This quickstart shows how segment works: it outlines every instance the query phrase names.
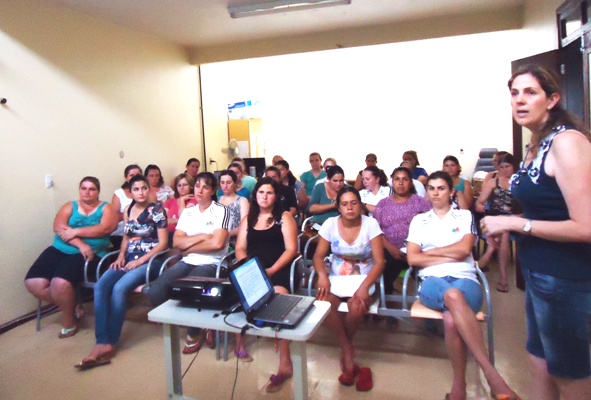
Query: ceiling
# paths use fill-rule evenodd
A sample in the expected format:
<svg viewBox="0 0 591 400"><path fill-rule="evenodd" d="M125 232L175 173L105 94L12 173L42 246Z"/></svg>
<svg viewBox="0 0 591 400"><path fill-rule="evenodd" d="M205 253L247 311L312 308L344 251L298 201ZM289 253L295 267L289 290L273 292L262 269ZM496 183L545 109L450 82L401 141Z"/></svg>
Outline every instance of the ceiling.
<svg viewBox="0 0 591 400"><path fill-rule="evenodd" d="M46 0L80 12L158 37L165 40L190 48L221 46L237 42L259 41L296 35L306 35L348 29L369 28L414 20L461 14L489 12L520 8L525 0L352 0L352 4L312 10L307 10L237 19L231 19L227 11L227 6L263 2L264 0L53 0Z"/></svg>

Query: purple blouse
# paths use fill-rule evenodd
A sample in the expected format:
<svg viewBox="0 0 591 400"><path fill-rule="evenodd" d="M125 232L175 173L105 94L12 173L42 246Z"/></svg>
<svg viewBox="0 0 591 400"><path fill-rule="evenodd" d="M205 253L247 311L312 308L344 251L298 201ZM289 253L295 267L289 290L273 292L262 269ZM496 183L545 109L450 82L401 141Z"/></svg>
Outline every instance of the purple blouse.
<svg viewBox="0 0 591 400"><path fill-rule="evenodd" d="M405 242L408 235L410 223L415 215L431 210L432 206L430 202L423 197L413 194L408 200L403 203L396 203L390 196L379 201L374 211L373 216L378 222L382 230L387 241L399 248L405 247Z"/></svg>

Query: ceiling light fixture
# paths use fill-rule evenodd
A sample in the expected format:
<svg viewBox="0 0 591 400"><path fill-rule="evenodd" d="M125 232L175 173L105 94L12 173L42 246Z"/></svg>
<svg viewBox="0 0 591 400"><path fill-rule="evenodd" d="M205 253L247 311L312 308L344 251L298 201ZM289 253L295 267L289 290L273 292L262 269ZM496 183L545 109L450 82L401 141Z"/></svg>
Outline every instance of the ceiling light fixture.
<svg viewBox="0 0 591 400"><path fill-rule="evenodd" d="M238 18L277 13L281 13L289 11L295 11L308 9L328 7L351 4L351 0L278 0L261 3L235 6L228 6L228 12L232 18Z"/></svg>

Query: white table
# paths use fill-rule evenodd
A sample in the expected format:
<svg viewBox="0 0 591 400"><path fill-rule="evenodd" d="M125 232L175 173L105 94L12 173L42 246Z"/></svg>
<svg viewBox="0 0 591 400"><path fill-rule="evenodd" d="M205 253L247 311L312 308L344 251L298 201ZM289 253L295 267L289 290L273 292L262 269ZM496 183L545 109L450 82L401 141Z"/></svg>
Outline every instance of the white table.
<svg viewBox="0 0 591 400"><path fill-rule="evenodd" d="M183 396L182 384L181 355L179 340L179 326L188 326L236 333L240 333L240 329L233 328L224 322L224 316L218 311L183 307L179 306L179 301L170 300L149 312L148 317L149 321L163 323L168 399L191 399ZM247 334L265 337L285 339L292 341L291 348L291 354L293 369L294 399L303 400L308 398L307 358L306 353L306 341L311 338L326 317L330 308L330 303L316 300L311 310L295 329L283 329L277 332L271 328L253 329L247 330ZM231 324L242 327L246 322L245 314L241 312L230 315L227 320ZM220 316L214 317L217 313Z"/></svg>

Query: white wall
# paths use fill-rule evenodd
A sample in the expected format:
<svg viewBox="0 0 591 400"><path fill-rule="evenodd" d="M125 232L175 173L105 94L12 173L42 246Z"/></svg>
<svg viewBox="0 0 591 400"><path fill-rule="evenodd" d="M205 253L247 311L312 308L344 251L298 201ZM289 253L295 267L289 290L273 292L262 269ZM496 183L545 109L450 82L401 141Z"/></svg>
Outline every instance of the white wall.
<svg viewBox="0 0 591 400"><path fill-rule="evenodd" d="M262 100L264 104L263 127L267 141L267 162L277 153L288 160L294 173L299 174L308 169L307 155L316 150L324 157L334 157L345 170L347 179L354 179L357 172L364 167L364 155L372 151L378 155L378 165L388 173L399 164L403 150L418 150L421 163L429 172L440 168L442 159L448 154L457 155L467 176L471 176L480 148L489 146L512 151L512 128L507 86L511 61L557 48L555 11L562 1L526 0L524 8L523 29L414 41L372 46L207 64L201 66L203 91L204 122L207 154L217 160L226 158L219 150L227 144L227 104L248 99ZM421 27L417 25L415 37L421 37ZM411 37L413 32L405 32L403 36Z"/></svg>
<svg viewBox="0 0 591 400"><path fill-rule="evenodd" d="M0 203L3 213L0 224L0 324L34 309L36 302L26 291L22 282L29 267L38 255L52 240L52 223L56 210L66 201L77 198L77 184L84 175L96 175L102 182L101 199L110 201L113 190L121 184L124 166L138 162L143 167L149 163L159 164L167 181L183 170L187 159L194 156L201 158L202 147L200 134L197 68L188 64L185 50L148 36L112 25L41 1L25 0L0 2L0 96L8 98L8 104L0 109L1 160L0 179L4 188ZM44 175L52 173L56 184L53 189L44 189ZM126 154L123 159L119 157L120 150Z"/></svg>
<svg viewBox="0 0 591 400"><path fill-rule="evenodd" d="M439 169L444 156L451 154L458 156L466 171L472 173L480 147L511 148L511 121L506 85L513 57L512 44L520 35L519 30L349 49L202 65L202 73L207 151L216 151L208 144L211 132L223 131L226 122L225 103L253 98L263 101L263 127L267 140L267 159L278 153L289 161L293 172L299 174L309 168L308 154L316 150L324 157L334 157L345 170L347 179L354 179L358 170L364 167L365 154L372 152L378 155L378 164L389 173L400 163L403 151L410 149L418 150L421 163L428 171Z"/></svg>

